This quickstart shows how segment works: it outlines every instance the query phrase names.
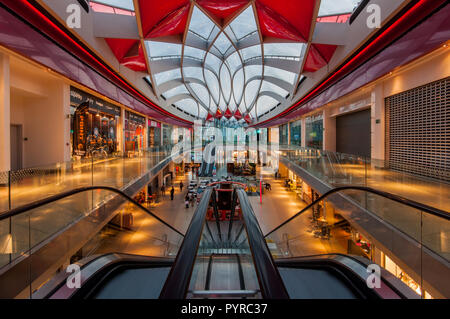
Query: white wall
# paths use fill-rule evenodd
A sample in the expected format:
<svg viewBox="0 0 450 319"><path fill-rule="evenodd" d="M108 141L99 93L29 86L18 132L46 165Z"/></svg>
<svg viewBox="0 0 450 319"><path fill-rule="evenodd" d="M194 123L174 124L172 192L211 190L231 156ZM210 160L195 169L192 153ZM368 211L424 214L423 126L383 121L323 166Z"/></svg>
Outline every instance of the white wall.
<svg viewBox="0 0 450 319"><path fill-rule="evenodd" d="M10 62L8 56L0 52L0 172L7 171L10 169L10 151L9 153L10 145L10 92Z"/></svg>
<svg viewBox="0 0 450 319"><path fill-rule="evenodd" d="M70 112L70 86L62 80L46 71L27 63L11 57L11 111L10 118L11 124L20 124L23 128L23 167L27 168L62 162L70 160L70 120L68 116Z"/></svg>

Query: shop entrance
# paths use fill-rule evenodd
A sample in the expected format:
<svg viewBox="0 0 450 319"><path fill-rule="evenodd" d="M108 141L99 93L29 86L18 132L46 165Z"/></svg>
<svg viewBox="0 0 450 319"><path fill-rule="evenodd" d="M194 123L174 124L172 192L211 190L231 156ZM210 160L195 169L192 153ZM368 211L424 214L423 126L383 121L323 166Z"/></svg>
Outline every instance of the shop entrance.
<svg viewBox="0 0 450 319"><path fill-rule="evenodd" d="M368 157L371 157L371 131L370 109L369 109L349 114L336 117L336 151L342 153L351 154Z"/></svg>
<svg viewBox="0 0 450 319"><path fill-rule="evenodd" d="M23 129L22 125L18 125L12 124L10 127L10 138L11 160L11 171L15 171L19 170L23 168L23 157L22 153L23 147Z"/></svg>

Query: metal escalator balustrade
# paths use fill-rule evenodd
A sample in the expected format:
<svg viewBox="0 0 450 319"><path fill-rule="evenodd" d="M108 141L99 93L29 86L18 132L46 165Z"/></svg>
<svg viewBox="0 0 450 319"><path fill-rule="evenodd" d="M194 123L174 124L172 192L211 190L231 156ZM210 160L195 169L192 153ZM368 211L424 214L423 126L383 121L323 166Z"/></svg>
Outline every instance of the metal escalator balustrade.
<svg viewBox="0 0 450 319"><path fill-rule="evenodd" d="M431 296L435 298L448 298L450 294L449 281L444 279L450 277L450 252L448 248L448 235L450 231L450 213L392 194L366 187L354 186L346 186L333 189L327 192L287 220L266 234L265 238L273 256L277 259L283 258L302 257L321 254L355 254L367 261L378 264L400 278L416 297L421 296ZM393 202L389 207L397 206L399 210L408 210L410 216L408 220L403 219L401 223L390 224L388 219L384 219L370 212L362 212L354 208L347 199L348 192L369 193L377 198ZM326 206L332 204L333 210ZM321 215L316 214L321 210Z"/></svg>
<svg viewBox="0 0 450 319"><path fill-rule="evenodd" d="M0 298L33 298L36 291L60 272L64 272L68 261L72 264L91 256L112 253L121 253L146 256L174 258L184 236L181 232L121 191L110 187L86 187L72 190L40 200L12 210L0 215L1 238L6 241L6 248L0 256L6 263L0 270ZM101 199L100 204L92 210L92 199L94 197ZM74 201L79 202L78 206L69 205Z"/></svg>

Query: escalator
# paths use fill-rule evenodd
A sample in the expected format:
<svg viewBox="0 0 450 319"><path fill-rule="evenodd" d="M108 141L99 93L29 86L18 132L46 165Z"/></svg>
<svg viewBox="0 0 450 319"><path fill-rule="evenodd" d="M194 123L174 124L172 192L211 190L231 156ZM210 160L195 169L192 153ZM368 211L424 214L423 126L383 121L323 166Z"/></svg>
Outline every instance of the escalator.
<svg viewBox="0 0 450 319"><path fill-rule="evenodd" d="M211 177L213 176L213 172L215 165L215 158L216 148L214 144L210 143L205 148L206 158L203 158L200 170L199 176L202 177Z"/></svg>
<svg viewBox="0 0 450 319"><path fill-rule="evenodd" d="M294 244L294 235L283 236L290 229L298 229L294 222L318 201L313 203L264 236L245 191L236 184L234 188L228 219L219 218L217 191L211 187L206 189L185 234L174 228L120 191L106 188L102 191L114 192L126 200L126 205L132 205L141 210L140 225L155 225L144 229L152 233L143 241L144 234L139 231L108 235L115 239L89 255L73 263L80 267L80 278L70 273L61 272L49 277L45 283L34 289L31 298L80 299L191 299L199 298L290 299L348 299L413 298L417 297L399 280L384 270L381 271L380 286L373 289L367 285L370 260L337 252L312 255L301 253ZM14 218L50 204L84 192L75 190L68 195L61 194L35 204L9 212L9 218ZM69 285L78 279L80 285ZM307 241L301 240L306 246Z"/></svg>

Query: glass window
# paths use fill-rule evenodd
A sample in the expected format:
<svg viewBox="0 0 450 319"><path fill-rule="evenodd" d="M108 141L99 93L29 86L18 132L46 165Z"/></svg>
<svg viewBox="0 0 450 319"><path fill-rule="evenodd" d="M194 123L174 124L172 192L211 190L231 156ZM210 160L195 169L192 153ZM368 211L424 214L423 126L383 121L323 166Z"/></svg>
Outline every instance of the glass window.
<svg viewBox="0 0 450 319"><path fill-rule="evenodd" d="M290 124L290 144L293 145L301 146L301 120L296 120L298 121L292 122Z"/></svg>
<svg viewBox="0 0 450 319"><path fill-rule="evenodd" d="M287 145L288 143L288 124L284 124L279 127L279 141L280 145Z"/></svg>
<svg viewBox="0 0 450 319"><path fill-rule="evenodd" d="M306 118L306 128L305 126L306 134L306 147L310 148L321 149L323 148L323 118L322 114Z"/></svg>

